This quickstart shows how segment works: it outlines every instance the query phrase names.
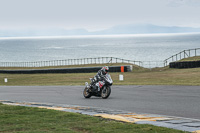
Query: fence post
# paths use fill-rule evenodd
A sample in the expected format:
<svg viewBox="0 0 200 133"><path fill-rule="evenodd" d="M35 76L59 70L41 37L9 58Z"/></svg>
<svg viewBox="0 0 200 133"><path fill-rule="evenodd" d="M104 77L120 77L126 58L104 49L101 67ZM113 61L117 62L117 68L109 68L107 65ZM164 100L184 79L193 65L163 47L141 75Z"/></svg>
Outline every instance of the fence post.
<svg viewBox="0 0 200 133"><path fill-rule="evenodd" d="M180 54L180 59L181 61L181 56L182 52Z"/></svg>
<svg viewBox="0 0 200 133"><path fill-rule="evenodd" d="M190 49L189 51L189 58L190 56Z"/></svg>
<svg viewBox="0 0 200 133"><path fill-rule="evenodd" d="M195 56L197 56L196 52L196 48L195 51Z"/></svg>
<svg viewBox="0 0 200 133"><path fill-rule="evenodd" d="M185 49L184 51L184 59L185 57Z"/></svg>

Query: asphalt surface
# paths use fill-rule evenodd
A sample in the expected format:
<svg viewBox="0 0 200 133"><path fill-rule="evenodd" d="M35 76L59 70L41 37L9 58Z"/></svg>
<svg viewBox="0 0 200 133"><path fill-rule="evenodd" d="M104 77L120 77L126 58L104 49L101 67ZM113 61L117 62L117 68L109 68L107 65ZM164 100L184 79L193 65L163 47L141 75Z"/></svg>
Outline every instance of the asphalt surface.
<svg viewBox="0 0 200 133"><path fill-rule="evenodd" d="M0 100L5 100L25 102L54 103L52 104L75 105L86 106L103 108L108 109L128 111L138 113L144 113L164 115L180 117L196 119L200 119L200 86L112 86L112 91L110 97L107 99L103 99L95 97L91 97L90 99L85 99L82 94L84 86L0 86Z"/></svg>

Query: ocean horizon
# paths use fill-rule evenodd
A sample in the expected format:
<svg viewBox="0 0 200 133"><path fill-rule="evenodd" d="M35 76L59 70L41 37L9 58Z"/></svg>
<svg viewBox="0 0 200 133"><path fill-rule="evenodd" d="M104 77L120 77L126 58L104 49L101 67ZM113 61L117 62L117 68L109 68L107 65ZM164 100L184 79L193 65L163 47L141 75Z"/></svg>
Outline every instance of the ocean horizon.
<svg viewBox="0 0 200 133"><path fill-rule="evenodd" d="M113 57L136 61L163 61L171 56L180 52L187 49L192 49L200 47L200 33L174 33L166 34L160 33L162 34L133 34L111 35L92 35L70 36L46 36L24 37L0 37L0 62L27 62L40 61L59 60L74 59L85 58L108 57Z"/></svg>
<svg viewBox="0 0 200 133"><path fill-rule="evenodd" d="M103 35L74 35L58 36L19 36L13 37L15 36L0 37L0 41L2 39L40 39L45 38L43 39L47 38L45 39L51 38L49 39L54 38L99 38L97 37L102 38L102 37L104 38L109 37L107 38L114 37L135 37L150 36L167 36L182 35L191 35L200 34L200 32L187 32L183 33L157 33L141 34L119 34Z"/></svg>

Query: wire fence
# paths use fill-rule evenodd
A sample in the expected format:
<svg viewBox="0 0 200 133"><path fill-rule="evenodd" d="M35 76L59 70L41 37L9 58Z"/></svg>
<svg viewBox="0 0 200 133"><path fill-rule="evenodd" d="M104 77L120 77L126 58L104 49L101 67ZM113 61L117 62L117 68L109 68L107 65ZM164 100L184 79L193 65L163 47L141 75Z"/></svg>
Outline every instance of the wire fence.
<svg viewBox="0 0 200 133"><path fill-rule="evenodd" d="M0 62L0 67L41 67L58 66L75 65L79 65L94 64L98 64L115 63L129 63L134 64L140 66L142 65L142 62L140 61L133 61L119 58L111 57L99 57L95 58L90 58L74 59L60 60L44 61L28 62Z"/></svg>
<svg viewBox="0 0 200 133"><path fill-rule="evenodd" d="M143 61L140 63L142 63L141 67L148 68L153 68L160 67L164 67L164 62L162 61Z"/></svg>
<svg viewBox="0 0 200 133"><path fill-rule="evenodd" d="M96 64L116 63L128 63L136 65L141 67L148 68L163 67L168 66L170 62L172 62L180 60L184 58L200 55L200 48L194 48L196 49L191 49L185 50L181 52L170 57L163 61L138 61L128 60L120 58L112 57L104 57L90 58L72 59L60 60L44 61L26 62L0 62L0 67L43 67L58 66L77 65Z"/></svg>
<svg viewBox="0 0 200 133"><path fill-rule="evenodd" d="M196 48L194 49L190 49L181 51L181 52L170 57L165 60L164 61L164 66L170 65L168 64L171 62L172 62L180 60L186 58L200 55L200 48Z"/></svg>

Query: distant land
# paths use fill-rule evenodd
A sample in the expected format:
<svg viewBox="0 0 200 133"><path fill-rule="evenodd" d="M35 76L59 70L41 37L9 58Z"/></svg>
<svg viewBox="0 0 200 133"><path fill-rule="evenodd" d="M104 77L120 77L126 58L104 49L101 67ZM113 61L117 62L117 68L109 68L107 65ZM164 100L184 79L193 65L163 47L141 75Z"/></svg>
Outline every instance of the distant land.
<svg viewBox="0 0 200 133"><path fill-rule="evenodd" d="M90 32L84 29L71 29L73 30L57 29L39 30L40 29L24 30L0 30L0 37L20 37L39 36L63 36L82 35L110 35L129 34L147 34L166 33L183 33L200 32L200 28L185 27L171 26L161 26L149 24L130 24L128 25L120 25L116 26L103 30Z"/></svg>

